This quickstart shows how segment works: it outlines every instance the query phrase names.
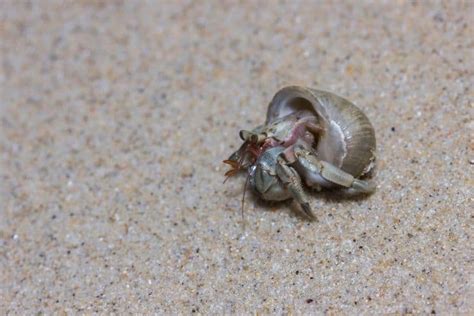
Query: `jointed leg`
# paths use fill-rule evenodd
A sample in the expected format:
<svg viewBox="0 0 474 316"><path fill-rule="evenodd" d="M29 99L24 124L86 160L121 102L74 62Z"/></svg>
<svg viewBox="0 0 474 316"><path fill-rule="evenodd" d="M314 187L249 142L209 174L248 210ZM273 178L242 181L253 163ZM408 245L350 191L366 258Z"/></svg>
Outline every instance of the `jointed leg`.
<svg viewBox="0 0 474 316"><path fill-rule="evenodd" d="M312 220L317 220L311 209L308 199L305 193L302 185L300 176L298 174L292 167L288 166L286 161L282 157L278 157L278 162L276 166L276 171L279 178L289 190L293 197L299 204L306 215L308 217Z"/></svg>
<svg viewBox="0 0 474 316"><path fill-rule="evenodd" d="M358 179L337 167L325 161L320 160L310 151L299 146L295 150L295 155L299 163L305 170L307 172L314 175L318 175L323 179L327 181L347 188L356 193L372 193L375 189L375 185L371 182Z"/></svg>
<svg viewBox="0 0 474 316"><path fill-rule="evenodd" d="M354 179L354 181L350 189L355 191L357 194L358 192L365 193L372 193L374 192L376 188L375 184L371 181L366 181L358 179Z"/></svg>
<svg viewBox="0 0 474 316"><path fill-rule="evenodd" d="M324 128L320 125L314 122L309 122L305 124L307 130L313 134L316 135L318 135L324 131Z"/></svg>

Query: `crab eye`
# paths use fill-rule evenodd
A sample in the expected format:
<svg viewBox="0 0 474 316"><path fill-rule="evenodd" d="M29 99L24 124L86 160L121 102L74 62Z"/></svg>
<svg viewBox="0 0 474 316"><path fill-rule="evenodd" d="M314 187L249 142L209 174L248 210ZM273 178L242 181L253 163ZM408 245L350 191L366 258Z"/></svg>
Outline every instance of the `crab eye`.
<svg viewBox="0 0 474 316"><path fill-rule="evenodd" d="M266 139L267 135L266 133L257 133L252 131L242 130L239 133L240 138L245 141L249 141L250 143L259 144L263 142Z"/></svg>

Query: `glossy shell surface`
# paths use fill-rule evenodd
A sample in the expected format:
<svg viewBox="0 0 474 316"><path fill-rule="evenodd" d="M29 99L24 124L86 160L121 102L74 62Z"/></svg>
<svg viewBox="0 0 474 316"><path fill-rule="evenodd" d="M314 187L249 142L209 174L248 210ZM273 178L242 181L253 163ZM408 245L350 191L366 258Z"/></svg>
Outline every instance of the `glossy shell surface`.
<svg viewBox="0 0 474 316"><path fill-rule="evenodd" d="M324 129L316 144L316 151L320 159L328 162L357 177L369 173L373 166L375 158L376 142L374 129L368 118L359 108L349 101L339 96L329 92L309 88L294 86L289 86L278 91L270 103L267 113L266 124L272 123L277 119L299 110L310 110L317 116L318 122Z"/></svg>

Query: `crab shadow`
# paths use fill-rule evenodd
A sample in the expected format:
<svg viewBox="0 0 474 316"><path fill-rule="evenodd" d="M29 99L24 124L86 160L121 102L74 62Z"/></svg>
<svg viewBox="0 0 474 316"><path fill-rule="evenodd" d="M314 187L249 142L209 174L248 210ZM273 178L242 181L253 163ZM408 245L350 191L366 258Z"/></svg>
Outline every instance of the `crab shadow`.
<svg viewBox="0 0 474 316"><path fill-rule="evenodd" d="M261 212L259 211L268 212L272 212L272 213L285 211L289 216L293 216L303 220L309 220L303 213L296 205L292 200L278 201L269 201L262 199L256 192L252 191L248 195L249 197L247 203L251 203L255 212Z"/></svg>
<svg viewBox="0 0 474 316"><path fill-rule="evenodd" d="M268 201L261 198L257 193L251 190L247 193L249 198L245 203L252 203L256 209L258 209L267 212L285 211L288 215L293 216L306 221L310 221L310 219L305 215L296 202L292 199L281 201ZM324 190L320 192L314 191L306 191L311 200L317 199L322 200L326 203L331 204L337 204L346 201L358 202L365 200L370 197L371 194L355 194L346 192L342 190L333 189L335 190Z"/></svg>
<svg viewBox="0 0 474 316"><path fill-rule="evenodd" d="M309 195L314 198L321 199L329 203L339 203L345 201L354 201L356 202L365 200L369 198L373 193L367 194L360 193L358 194L354 193L350 193L343 190L334 189L332 190L324 190L320 192L315 192L311 191Z"/></svg>
<svg viewBox="0 0 474 316"><path fill-rule="evenodd" d="M310 221L310 220L301 209L299 205L292 199L281 201L268 201L261 198L260 195L249 186L246 193L244 209L244 213L249 211L249 204L253 206L254 210L257 209L260 211L269 212L285 211L290 216L294 216L303 220ZM349 192L343 189L324 189L321 191L312 190L306 187L305 193L306 192L311 201L318 200L322 200L328 204L339 204L342 202L359 202L367 199L374 193L368 194L358 194ZM229 197L242 197L243 191L245 188L234 182L229 188L225 190L225 194ZM373 178L373 174L369 178Z"/></svg>

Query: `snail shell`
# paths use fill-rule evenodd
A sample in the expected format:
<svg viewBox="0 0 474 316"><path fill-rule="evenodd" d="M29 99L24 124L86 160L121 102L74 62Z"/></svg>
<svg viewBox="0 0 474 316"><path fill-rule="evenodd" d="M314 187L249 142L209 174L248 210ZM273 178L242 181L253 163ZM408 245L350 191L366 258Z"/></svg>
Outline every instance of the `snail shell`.
<svg viewBox="0 0 474 316"><path fill-rule="evenodd" d="M266 125L277 119L299 110L311 110L318 119L318 122L324 130L317 141L316 152L320 159L328 162L357 177L370 172L374 165L376 145L375 132L373 127L366 115L356 106L348 100L329 92L297 86L289 86L278 91L270 103L267 113Z"/></svg>

